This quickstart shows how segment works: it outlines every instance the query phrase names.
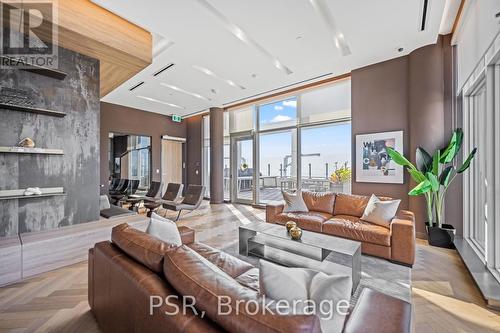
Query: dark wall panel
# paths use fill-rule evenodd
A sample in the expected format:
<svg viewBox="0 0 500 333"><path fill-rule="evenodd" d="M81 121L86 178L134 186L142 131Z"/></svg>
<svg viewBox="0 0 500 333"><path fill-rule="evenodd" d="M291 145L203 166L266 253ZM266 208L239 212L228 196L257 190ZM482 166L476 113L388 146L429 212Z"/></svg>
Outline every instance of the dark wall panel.
<svg viewBox="0 0 500 333"><path fill-rule="evenodd" d="M184 120L180 123L173 122L169 116L159 114L119 105L101 102L101 124L100 133L102 139L100 143L101 151L101 160L100 175L101 193L107 193L109 175L108 156L108 138L110 132L148 136L152 136L152 180L157 181L161 181L161 137L164 135L186 138L186 124L188 120Z"/></svg>
<svg viewBox="0 0 500 333"><path fill-rule="evenodd" d="M353 165L356 165L356 154L355 139L358 134L403 130L404 152L407 156L409 152L408 86L408 57L402 57L352 71L351 83L352 91L352 147ZM405 175L405 184L359 183L355 181L356 173L356 168L353 168L353 174L352 193L366 195L374 194L391 196L402 200L401 206L404 210L409 208L408 189L408 175Z"/></svg>
<svg viewBox="0 0 500 333"><path fill-rule="evenodd" d="M55 110L67 113L65 117L61 118L38 114L0 109L0 146L16 146L23 137L33 137L37 147L63 149L65 155L13 154L0 154L0 190L20 189L30 187L63 187L68 196L12 200L0 200L0 236L14 235L18 233L50 229L62 226L97 220L99 216L99 105L99 64L97 60L63 49L59 49L59 68L68 74L64 80L59 80L26 71L11 69L0 69L0 89L14 89L35 107Z"/></svg>
<svg viewBox="0 0 500 333"><path fill-rule="evenodd" d="M203 121L202 115L198 115L186 119L187 125L187 183L201 185L202 183L202 127Z"/></svg>

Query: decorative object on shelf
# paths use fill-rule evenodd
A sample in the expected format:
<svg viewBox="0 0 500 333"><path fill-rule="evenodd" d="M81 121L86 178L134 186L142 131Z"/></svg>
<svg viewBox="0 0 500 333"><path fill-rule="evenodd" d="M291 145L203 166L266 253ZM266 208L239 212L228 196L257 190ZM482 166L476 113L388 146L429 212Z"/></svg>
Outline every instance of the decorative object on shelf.
<svg viewBox="0 0 500 333"><path fill-rule="evenodd" d="M18 145L21 147L28 148L35 148L35 143L32 138L26 137L20 141Z"/></svg>
<svg viewBox="0 0 500 333"><path fill-rule="evenodd" d="M302 235L302 229L296 226L292 228L291 228L289 232L292 239L295 240L300 240Z"/></svg>
<svg viewBox="0 0 500 333"><path fill-rule="evenodd" d="M62 196L66 195L63 187L53 187L51 188L32 188L22 189L4 190L0 190L0 200L5 200L20 199L45 197L56 196Z"/></svg>
<svg viewBox="0 0 500 333"><path fill-rule="evenodd" d="M429 244L436 246L449 248L454 246L455 229L452 225L443 223L443 209L447 190L457 175L461 174L468 169L477 151L477 147L473 149L460 167L456 169L457 164L455 160L461 148L463 140L463 132L461 128L456 128L447 147L441 149L437 149L432 156L421 147L417 148L416 153L416 167L398 152L392 149L388 149L388 152L395 163L405 167L418 185L408 193L413 196L424 195L427 206L427 218L426 227Z"/></svg>
<svg viewBox="0 0 500 333"><path fill-rule="evenodd" d="M392 148L396 151L403 152L403 131L388 132L368 134L356 135L356 182L389 183L404 184L404 168L393 161L387 152L387 148Z"/></svg>
<svg viewBox="0 0 500 333"><path fill-rule="evenodd" d="M285 227L286 225L286 229L288 233L291 231L289 230L297 226L296 222L292 221L288 221L287 223L286 221Z"/></svg>
<svg viewBox="0 0 500 333"><path fill-rule="evenodd" d="M32 188L28 188L24 191L23 195L27 196L34 195L41 195L42 193L41 189L38 187L30 187Z"/></svg>

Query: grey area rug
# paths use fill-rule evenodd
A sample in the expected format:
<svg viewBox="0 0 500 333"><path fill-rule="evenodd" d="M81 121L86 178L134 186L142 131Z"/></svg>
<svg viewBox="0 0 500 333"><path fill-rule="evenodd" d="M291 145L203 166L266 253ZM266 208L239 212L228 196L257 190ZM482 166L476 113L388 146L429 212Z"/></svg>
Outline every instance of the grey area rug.
<svg viewBox="0 0 500 333"><path fill-rule="evenodd" d="M365 288L370 288L383 293L403 300L411 303L411 269L408 267L392 263L384 259L372 257L366 255L362 255L362 261L361 265L362 275L361 280L351 299L352 306L356 303L361 292ZM221 249L223 251L241 259L257 267L259 259L255 257L247 257L239 254L238 241L235 241Z"/></svg>

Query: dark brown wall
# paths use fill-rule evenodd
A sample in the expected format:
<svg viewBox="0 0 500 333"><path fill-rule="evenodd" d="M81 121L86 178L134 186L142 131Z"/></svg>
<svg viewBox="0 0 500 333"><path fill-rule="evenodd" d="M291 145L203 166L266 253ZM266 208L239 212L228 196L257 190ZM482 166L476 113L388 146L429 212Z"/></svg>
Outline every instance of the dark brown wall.
<svg viewBox="0 0 500 333"><path fill-rule="evenodd" d="M440 37L436 44L420 48L405 56L352 71L352 105L353 165L355 165L355 135L360 134L400 130L404 130L404 154L415 163L415 149L420 146L432 154L436 148L442 148L454 127L453 116L452 62L450 40L450 36ZM352 188L353 193L368 195L372 193L391 196L402 200L401 208L412 210L416 216L416 229L418 237L425 237L425 202L423 197L410 197L406 194L415 184L406 173L404 185L393 184L353 183ZM447 223L453 224L460 235L462 231L461 212L461 194L453 194L447 201Z"/></svg>
<svg viewBox="0 0 500 333"><path fill-rule="evenodd" d="M409 148L408 91L408 57L402 57L355 70L351 73L352 101L352 147L353 165L355 165L355 139L357 134L404 130L404 153L408 156ZM391 196L402 200L401 209L408 209L409 205L408 194L408 175L405 175L405 184L394 184L360 183L355 182L355 167L354 169L352 189L353 194L371 195L371 194Z"/></svg>
<svg viewBox="0 0 500 333"><path fill-rule="evenodd" d="M104 185L101 189L101 193L106 193L108 184L109 173L108 166L108 135L110 132L150 136L152 137L152 179L156 181L161 181L161 136L166 135L185 138L187 134L187 129L186 120L180 123L172 122L171 118L167 116L159 114L109 103L101 102L101 124L100 133L101 137L100 148L100 156L101 160L100 169L100 180L101 186Z"/></svg>
<svg viewBox="0 0 500 333"><path fill-rule="evenodd" d="M187 129L187 184L193 184L202 185L202 125L202 115L198 115L186 119Z"/></svg>
<svg viewBox="0 0 500 333"><path fill-rule="evenodd" d="M442 38L439 38L437 44L420 48L412 52L409 56L409 104L410 126L410 161L415 164L415 152L418 147L424 148L432 156L436 149L441 149L444 145L444 76L443 57ZM427 222L427 218L425 200L420 196L410 196L410 210L415 213L417 223L416 227L417 235L423 236L425 232L424 222ZM412 189L416 184L412 179L410 186Z"/></svg>

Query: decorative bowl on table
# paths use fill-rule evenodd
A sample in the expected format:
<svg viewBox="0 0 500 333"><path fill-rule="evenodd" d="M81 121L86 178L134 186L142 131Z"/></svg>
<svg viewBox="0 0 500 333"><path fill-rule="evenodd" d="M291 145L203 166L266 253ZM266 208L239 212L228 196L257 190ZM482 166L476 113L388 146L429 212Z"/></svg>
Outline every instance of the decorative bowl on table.
<svg viewBox="0 0 500 333"><path fill-rule="evenodd" d="M288 233L289 233L291 229L297 226L296 222L292 221L287 221L289 222L286 222L285 226Z"/></svg>
<svg viewBox="0 0 500 333"><path fill-rule="evenodd" d="M301 239L302 233L302 229L296 226L292 228L291 228L289 233L292 239L297 241Z"/></svg>

